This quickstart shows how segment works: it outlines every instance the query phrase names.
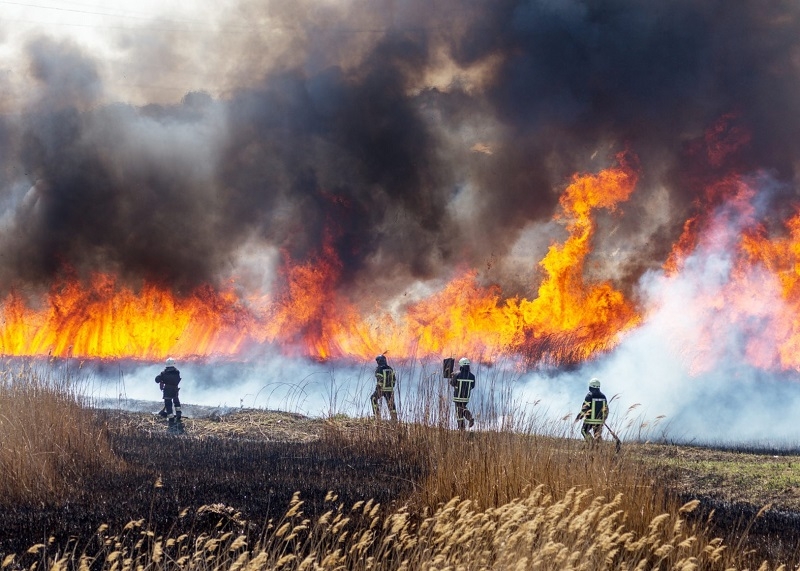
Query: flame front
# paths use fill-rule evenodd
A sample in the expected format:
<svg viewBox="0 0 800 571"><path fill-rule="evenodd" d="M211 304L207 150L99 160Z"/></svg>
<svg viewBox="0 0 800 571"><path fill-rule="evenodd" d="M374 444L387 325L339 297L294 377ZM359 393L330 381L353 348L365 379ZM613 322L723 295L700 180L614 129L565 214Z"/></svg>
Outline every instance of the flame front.
<svg viewBox="0 0 800 571"><path fill-rule="evenodd" d="M433 295L392 312L379 308L364 314L338 290L341 268L336 252L327 244L316 258L297 264L286 258L281 274L284 284L268 301L255 303L230 290L220 292L204 286L182 297L154 284L144 284L137 292L119 284L113 276L97 273L87 285L72 277L54 285L41 304L27 304L20 293L9 294L2 306L3 325L0 335L0 352L7 355L45 355L96 358L160 359L168 355L184 358L211 356L237 357L264 344L278 347L286 353L324 359L339 357L366 358L388 349L395 358L462 353L493 359L508 353L523 354L535 361L547 360L557 363L580 360L615 346L623 334L641 320L634 306L608 282L585 283L584 266L596 228L592 213L599 208L611 210L631 196L637 181L636 172L620 157L620 165L595 174L576 175L563 193L555 219L564 225L568 237L561 243L553 243L539 264L545 276L534 299L505 297L498 285L482 285L478 271L465 269Z"/></svg>
<svg viewBox="0 0 800 571"><path fill-rule="evenodd" d="M714 370L728 354L740 355L743 361L758 369L776 371L800 369L800 210L785 221L783 231L773 229L773 237L760 219L756 203L763 180L759 177L729 176L706 189L708 201L714 205L688 221L665 266L665 284L683 282L692 291L683 297L681 310L684 316L692 316L691 332L676 325L671 341L677 352L685 357L692 373L698 374Z"/></svg>
<svg viewBox="0 0 800 571"><path fill-rule="evenodd" d="M742 241L742 255L739 267L738 307L750 307L750 314L761 320L761 328L749 340L747 348L747 359L756 366L763 368L800 369L800 213L796 213L785 223L787 235L770 240L762 226L744 235ZM754 303L753 292L760 292L758 303Z"/></svg>
<svg viewBox="0 0 800 571"><path fill-rule="evenodd" d="M252 329L253 315L243 310L232 292L216 292L207 287L197 289L187 297L178 297L152 284L145 284L138 293L118 285L112 276L97 273L86 287L73 278L53 286L42 309L30 309L18 294L12 293L6 299L2 308L3 327L0 331L0 348L5 355L36 356L72 356L92 358L119 358L160 359L169 354L179 357L213 354L232 355L238 352Z"/></svg>
<svg viewBox="0 0 800 571"><path fill-rule="evenodd" d="M618 342L620 334L636 325L639 320L638 312L609 282L586 284L583 277L585 260L592 247L591 241L595 231L595 223L591 214L595 208L614 209L618 202L627 200L634 189L638 177L621 159L623 167L605 170L596 176L575 177L560 200L563 211L559 218L566 220L569 237L563 245L553 245L540 264L548 275L539 288L538 297L531 301L523 300L519 304L525 328L539 339L548 336L561 336L581 358L588 358L594 351L608 349Z"/></svg>
<svg viewBox="0 0 800 571"><path fill-rule="evenodd" d="M451 281L426 298L387 312L380 306L365 313L340 290L341 265L334 249L327 244L317 257L298 263L285 256L278 291L268 299L249 299L232 287L221 292L205 285L182 297L156 284L146 283L135 291L106 274L95 274L87 284L71 276L52 286L45 299L31 301L18 292L9 293L1 306L0 350L4 355L142 359L222 357L238 359L263 346L276 347L286 354L320 359L341 358L367 359L386 350L398 358L467 354L490 360L509 354L522 355L532 361L556 364L579 362L616 347L625 334L646 320L657 307L638 308L608 281L588 282L584 267L592 250L598 209L616 210L634 191L639 176L621 155L620 165L600 172L574 176L561 197L554 220L563 225L567 238L553 243L538 264L543 276L532 299L505 296L498 285L484 285L479 271L462 267ZM727 175L707 187L705 204L698 203L699 214L687 221L664 266L663 286L690 281L692 292L681 299L681 312L691 317L691 331L676 324L668 341L696 375L716 366L732 345L751 365L765 370L800 369L800 209L785 222L783 232L769 231L760 221L755 203L761 179ZM725 266L725 274L709 287L697 273L698 258Z"/></svg>

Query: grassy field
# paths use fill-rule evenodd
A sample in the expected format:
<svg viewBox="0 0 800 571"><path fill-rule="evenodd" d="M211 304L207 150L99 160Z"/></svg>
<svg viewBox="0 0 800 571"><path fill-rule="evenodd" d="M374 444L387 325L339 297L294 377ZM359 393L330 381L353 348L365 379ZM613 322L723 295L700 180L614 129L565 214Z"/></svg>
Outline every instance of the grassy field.
<svg viewBox="0 0 800 571"><path fill-rule="evenodd" d="M2 568L149 569L448 569L762 569L795 568L800 562L792 516L796 508L792 465L798 458L627 442L618 454L610 442L589 450L578 439L538 434L535 421L465 434L448 429L446 403L433 394L412 421L399 424L339 416L314 420L294 414L252 410L187 419L185 435L171 435L153 415L85 408L71 379L51 379L32 368L8 375L0 388L0 469L15 476L5 484L0 522L0 560Z"/></svg>
<svg viewBox="0 0 800 571"><path fill-rule="evenodd" d="M60 373L55 379L46 367L29 366L0 372L0 491L0 497L7 503L22 503L66 501L83 479L114 468L116 460L109 445L108 435L104 427L96 422L96 414L81 404L80 385L69 373Z"/></svg>
<svg viewBox="0 0 800 571"><path fill-rule="evenodd" d="M748 502L758 506L772 505L775 509L800 513L800 457L795 453L760 451L741 452L735 449L712 449L703 447L659 445L637 448L646 459L661 467L669 469L672 487L683 492L730 502Z"/></svg>

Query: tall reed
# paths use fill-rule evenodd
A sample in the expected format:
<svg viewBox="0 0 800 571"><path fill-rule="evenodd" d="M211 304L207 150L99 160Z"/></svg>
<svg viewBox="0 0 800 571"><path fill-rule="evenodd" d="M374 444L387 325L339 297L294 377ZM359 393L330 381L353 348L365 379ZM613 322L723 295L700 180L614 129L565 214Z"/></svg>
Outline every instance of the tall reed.
<svg viewBox="0 0 800 571"><path fill-rule="evenodd" d="M100 473L107 467L117 462L109 446L105 429L97 423L91 410L83 406L81 387L75 375L63 370L56 371L47 365L26 362L7 365L0 373L0 478L0 502L9 504L17 502L40 502L49 503L61 500L73 485L80 485L84 478Z"/></svg>
<svg viewBox="0 0 800 571"><path fill-rule="evenodd" d="M419 378L403 403L400 416L406 421L399 424L373 421L369 429L349 432L345 437L330 429L323 437L365 450L381 449L401 462L417 462L425 467L408 504L408 518L413 521L420 514L435 513L455 499L468 504L475 513L491 512L504 506L517 505L534 492L558 500L574 493L601 503L610 501L622 516L626 532L638 537L647 537L655 521L670 521L669 525L686 525L681 514L688 510L660 484L657 473L643 463L635 451L635 442L645 436L652 425L627 418L620 419L627 427L621 437L633 440L618 451L606 431L606 441L591 446L575 435L577 431L572 416L553 421L516 401L512 390L513 374L495 368L485 375L481 395L470 405L478 419L475 432L454 430L454 415L450 389L438 370L420 366L417 370ZM711 538L702 526L693 530L692 544L701 544L717 554L715 558L721 560L724 549L717 550L721 540Z"/></svg>
<svg viewBox="0 0 800 571"><path fill-rule="evenodd" d="M574 487L557 497L549 494L539 485L523 497L493 508L480 509L473 502L455 497L429 515L417 519L404 506L385 515L373 501L359 501L349 507L337 502L336 494L329 493L330 509L314 520L304 517L302 497L296 493L282 519L267 524L263 533L251 536L233 508L213 504L200 507L195 515L216 513L220 521L215 529L197 534L158 534L143 520L132 521L120 531L112 532L106 525L100 527L90 549L60 549L44 543L33 545L26 553L7 556L2 566L20 569L88 569L122 571L135 569L260 571L266 569L307 570L523 570L562 571L637 570L666 569L690 571L744 569L720 539L705 540L685 518L697 505L694 501L679 507L674 513L664 512L652 518L642 533L631 531L626 523L630 515L623 507L620 495L608 499ZM772 569L766 562L757 568L761 571Z"/></svg>
<svg viewBox="0 0 800 571"><path fill-rule="evenodd" d="M220 520L216 526L186 526L193 532L176 534L138 518L117 532L103 525L92 540L65 546L46 543L34 545L27 553L9 555L0 566L32 569L161 569L210 570L311 569L396 570L471 569L613 570L654 569L750 569L754 563L738 544L730 547L707 533L704 522L687 518L699 502L681 505L661 488L655 476L624 446L619 454L609 441L591 447L570 435L571 418L555 425L522 410L501 375L486 388L497 397L474 402L479 420L474 433L454 431L449 389L435 373L421 369L420 376L431 375L431 383L418 383L418 394L402 407L402 423L369 419L342 424L329 421L319 444L413 466L414 492L387 509L368 498L346 507L332 491L325 500L331 507L318 518L305 517L300 492L292 499L282 520L257 523L244 521L234 506L208 505L195 510L194 517L214 515ZM36 443L51 456L66 441L69 445L68 458L83 458L84 465L102 458L103 432L81 415L79 399L67 388L33 375L18 385L73 412L73 421L83 421L84 436L55 425L47 434L56 444ZM40 488L57 487L54 470ZM14 383L5 381L3 391L14 390ZM386 478L388 490L396 483ZM193 517L188 509L180 517ZM21 442L33 451L33 443Z"/></svg>

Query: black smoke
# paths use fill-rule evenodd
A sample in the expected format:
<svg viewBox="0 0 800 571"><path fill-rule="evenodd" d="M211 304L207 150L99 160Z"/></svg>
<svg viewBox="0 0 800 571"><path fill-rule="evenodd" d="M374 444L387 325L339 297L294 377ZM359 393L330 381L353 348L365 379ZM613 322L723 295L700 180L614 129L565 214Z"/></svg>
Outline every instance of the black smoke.
<svg viewBox="0 0 800 571"><path fill-rule="evenodd" d="M629 286L645 268L662 263L707 181L728 172L765 170L789 184L795 179L800 149L800 6L793 2L679 0L674 2L454 0L403 2L387 0L326 6L311 2L241 2L208 44L208 56L226 61L234 84L184 92L176 101L141 104L109 100L103 78L109 73L101 57L66 41L39 36L25 45L26 65L33 83L30 97L3 117L0 132L3 155L0 277L4 285L49 284L67 266L83 273L108 269L128 280L155 280L180 290L225 279L236 269L236 252L247 242L276 248L295 261L311 259L330 245L343 265L340 286L359 293L383 278L395 294L413 279L446 277L458 267L484 268L489 260L505 260L523 231L550 220L571 174L613 165L615 153L626 150L638 159L640 186L621 216L602 218L596 252L622 251L616 259L598 255L597 271ZM168 79L179 70L185 41L170 36L153 43L156 28L143 24L141 34L125 32L131 61L144 57ZM527 282L548 244L564 234L543 235L520 278L500 263L485 277L533 296L536 284ZM725 116L748 137L717 160L710 160L704 134ZM664 188L669 199L654 206Z"/></svg>

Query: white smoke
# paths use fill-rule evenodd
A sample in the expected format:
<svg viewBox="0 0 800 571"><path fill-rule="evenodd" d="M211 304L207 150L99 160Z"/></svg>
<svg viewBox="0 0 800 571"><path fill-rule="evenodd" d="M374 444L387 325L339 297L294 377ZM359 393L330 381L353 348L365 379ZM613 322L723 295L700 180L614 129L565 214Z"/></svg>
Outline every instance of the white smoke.
<svg viewBox="0 0 800 571"><path fill-rule="evenodd" d="M200 406L226 410L244 408L286 411L315 417L323 417L338 414L361 415L367 412L372 370L352 365L340 366L287 357L274 354L247 363L209 360L181 362L176 363L182 377L180 397L184 409ZM161 392L155 378L164 368L164 363L118 363L116 372L113 368L91 372L86 387L86 396L105 407L132 408L134 404L143 401L154 402L157 411L160 406Z"/></svg>
<svg viewBox="0 0 800 571"><path fill-rule="evenodd" d="M578 412L590 377L600 377L607 398L617 397L611 405L611 425L630 436L700 443L796 444L797 440L796 412L800 406L800 389L797 372L782 371L779 366L759 369L748 358L759 335L770 341L770 317L790 310L783 301L775 275L758 266L747 267L747 275L737 274L734 254L743 230L751 227L769 198L771 186L768 178L758 177L744 182L746 190L757 187L758 191L752 200L721 206L710 219L694 252L684 259L680 272L649 271L639 281L639 296L644 302L644 323L628 335L613 353L583 366L577 371L550 377L536 372L520 378L521 398L549 410L553 419ZM777 349L761 344L761 349L777 354Z"/></svg>

